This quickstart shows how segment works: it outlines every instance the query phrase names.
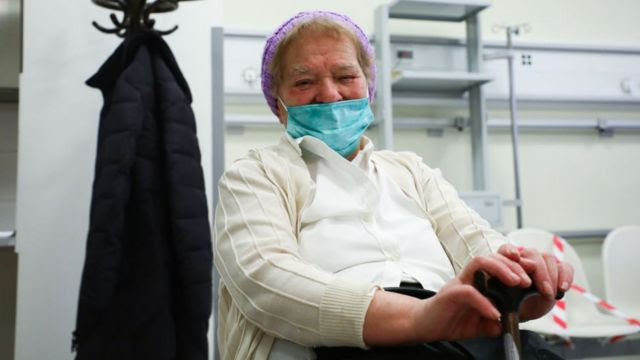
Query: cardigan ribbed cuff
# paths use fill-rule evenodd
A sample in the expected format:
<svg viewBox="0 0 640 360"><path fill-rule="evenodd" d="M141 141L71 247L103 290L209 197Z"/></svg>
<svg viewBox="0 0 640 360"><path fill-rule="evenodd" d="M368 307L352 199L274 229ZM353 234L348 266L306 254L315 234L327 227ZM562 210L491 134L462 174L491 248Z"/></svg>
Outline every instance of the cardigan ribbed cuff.
<svg viewBox="0 0 640 360"><path fill-rule="evenodd" d="M356 283L345 279L341 279L336 277L327 287L321 301L320 308L320 332L323 338L323 342L325 346L354 346L366 348L363 337L363 329L365 316L369 305L378 286L368 283Z"/></svg>

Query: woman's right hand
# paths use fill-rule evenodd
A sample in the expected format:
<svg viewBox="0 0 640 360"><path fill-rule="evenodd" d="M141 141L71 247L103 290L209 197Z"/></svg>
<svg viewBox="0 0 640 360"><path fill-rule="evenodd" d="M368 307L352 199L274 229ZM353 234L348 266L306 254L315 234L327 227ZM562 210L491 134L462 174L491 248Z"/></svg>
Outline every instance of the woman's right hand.
<svg viewBox="0 0 640 360"><path fill-rule="evenodd" d="M518 263L500 254L493 254L486 256L479 256L470 261L458 275L441 288L437 294L427 300L417 300L404 295L377 291L365 317L364 336L365 343L369 345L387 345L407 343L428 342L442 340L457 340L481 336L498 336L500 332L499 313L495 306L473 286L473 275L478 270L483 270L509 286L529 287L532 280Z"/></svg>
<svg viewBox="0 0 640 360"><path fill-rule="evenodd" d="M500 254L491 254L493 255L476 257L452 280L442 287L438 293L425 301L417 308L413 318L415 322L414 326L424 342L443 340L456 340L481 336L498 336L500 332L500 314L493 304L473 286L473 277L476 271L483 270L496 277L503 283L509 286L529 287L532 281L523 268L516 262Z"/></svg>

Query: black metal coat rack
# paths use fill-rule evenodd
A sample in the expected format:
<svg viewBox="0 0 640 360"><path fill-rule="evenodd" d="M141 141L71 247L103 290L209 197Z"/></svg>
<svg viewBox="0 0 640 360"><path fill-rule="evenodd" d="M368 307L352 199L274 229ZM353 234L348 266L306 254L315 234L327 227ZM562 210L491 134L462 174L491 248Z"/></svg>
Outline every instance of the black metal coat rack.
<svg viewBox="0 0 640 360"><path fill-rule="evenodd" d="M168 30L160 30L154 29L155 24L155 20L150 18L152 13L170 12L178 8L178 1L190 1L188 0L159 0L148 2L145 0L91 0L97 5L114 10L118 10L123 12L123 16L121 21L113 12L110 16L111 21L115 27L110 29L100 25L95 21L91 22L99 31L110 34L115 34L121 37L125 37L128 34L142 30L151 30L163 35L167 35L173 33L178 27L177 25Z"/></svg>

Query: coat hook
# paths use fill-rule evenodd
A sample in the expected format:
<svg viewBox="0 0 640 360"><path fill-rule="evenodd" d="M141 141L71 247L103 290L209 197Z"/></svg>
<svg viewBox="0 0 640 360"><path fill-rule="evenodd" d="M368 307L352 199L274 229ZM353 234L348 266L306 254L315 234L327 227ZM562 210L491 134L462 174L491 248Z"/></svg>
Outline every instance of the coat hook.
<svg viewBox="0 0 640 360"><path fill-rule="evenodd" d="M123 12L122 20L119 20L115 13L110 14L110 18L115 28L109 28L102 26L95 21L92 22L93 26L102 32L110 34L115 34L120 37L124 37L128 34L143 29L151 30L161 35L167 35L172 33L178 29L177 25L168 30L155 30L154 28L156 21L150 18L151 13L166 12L175 10L178 6L178 0L157 0L149 3L145 0L91 0L97 5L111 9L118 10Z"/></svg>
<svg viewBox="0 0 640 360"><path fill-rule="evenodd" d="M112 9L119 10L123 12L123 18L120 22L115 14L110 14L110 18L112 22L115 26L115 28L109 29L100 25L95 21L92 22L92 25L100 31L106 33L111 34L115 34L123 38L126 27L129 22L129 10L127 4L124 0L111 0L107 2L103 0L93 0L97 4Z"/></svg>
<svg viewBox="0 0 640 360"><path fill-rule="evenodd" d="M150 18L151 13L158 9L161 9L158 11L170 11L178 7L176 0L158 0L150 4L148 4L144 11L143 22L148 29L153 29L155 24L155 20ZM154 30L161 35L167 35L172 33L178 29L177 24L174 27L168 30Z"/></svg>

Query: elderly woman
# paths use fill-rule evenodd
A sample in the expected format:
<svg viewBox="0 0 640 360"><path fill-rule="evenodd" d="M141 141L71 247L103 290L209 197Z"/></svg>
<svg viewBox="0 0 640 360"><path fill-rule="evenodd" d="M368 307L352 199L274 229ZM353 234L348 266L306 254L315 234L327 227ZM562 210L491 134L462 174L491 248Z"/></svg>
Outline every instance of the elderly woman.
<svg viewBox="0 0 640 360"><path fill-rule="evenodd" d="M374 150L373 142L362 134L374 120L369 104L375 92L375 68L371 45L361 29L346 16L328 12L303 12L284 22L267 41L263 54L262 84L267 103L287 131L277 145L253 151L233 164L220 179L215 225L215 262L221 276L218 322L219 351L224 359L312 359L321 356L339 359L341 350L369 360L393 346L392 357L474 358L470 353L451 341L499 334L499 311L471 285L474 271L483 269L509 286L527 287L534 283L541 295L528 299L520 313L523 320L541 316L552 308L557 290L567 291L572 281L572 269L566 263L557 263L551 255L514 247L458 198L456 191L442 177L439 171L427 167L415 153ZM436 295L421 299L385 290L387 287L413 287Z"/></svg>

